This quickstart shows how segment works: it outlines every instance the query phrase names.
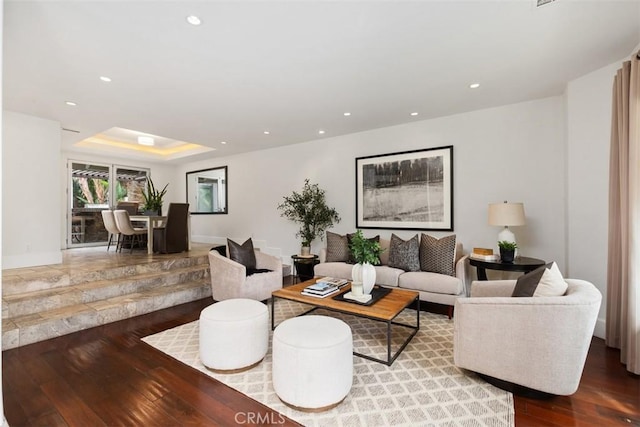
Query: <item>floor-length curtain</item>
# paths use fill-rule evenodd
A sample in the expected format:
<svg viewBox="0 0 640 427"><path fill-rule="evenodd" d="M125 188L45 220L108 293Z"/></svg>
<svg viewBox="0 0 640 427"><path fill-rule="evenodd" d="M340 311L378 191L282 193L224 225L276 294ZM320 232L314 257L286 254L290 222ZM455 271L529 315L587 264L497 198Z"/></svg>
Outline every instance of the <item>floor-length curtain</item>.
<svg viewBox="0 0 640 427"><path fill-rule="evenodd" d="M606 345L621 349L621 361L631 373L640 374L640 60L634 55L633 59L625 62L614 79L613 93L609 198L609 238L607 284Z"/></svg>

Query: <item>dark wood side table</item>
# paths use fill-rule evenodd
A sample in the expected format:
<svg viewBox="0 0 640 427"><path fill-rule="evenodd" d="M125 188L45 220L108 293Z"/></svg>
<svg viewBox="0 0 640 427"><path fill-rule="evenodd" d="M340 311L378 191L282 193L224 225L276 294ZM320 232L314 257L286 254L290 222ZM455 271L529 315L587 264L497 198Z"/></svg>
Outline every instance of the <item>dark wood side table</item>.
<svg viewBox="0 0 640 427"><path fill-rule="evenodd" d="M512 263L507 263L499 261L484 261L470 258L470 265L476 267L478 279L487 281L486 269L506 271L511 271L527 273L546 264L545 260L520 256L515 258Z"/></svg>
<svg viewBox="0 0 640 427"><path fill-rule="evenodd" d="M292 255L291 257L293 261L294 270L293 272L294 278L294 282L296 277L301 281L309 280L314 277L314 266L319 263L318 255L311 255L307 256L297 255Z"/></svg>

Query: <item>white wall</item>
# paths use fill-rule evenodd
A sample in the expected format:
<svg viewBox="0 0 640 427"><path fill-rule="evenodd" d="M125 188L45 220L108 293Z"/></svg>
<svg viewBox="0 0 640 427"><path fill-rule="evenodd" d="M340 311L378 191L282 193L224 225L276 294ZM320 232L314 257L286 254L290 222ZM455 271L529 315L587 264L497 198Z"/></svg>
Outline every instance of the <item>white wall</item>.
<svg viewBox="0 0 640 427"><path fill-rule="evenodd" d="M186 171L228 165L229 199L229 215L202 215L192 217L192 229L195 240L212 242L225 237L245 238L250 236L258 240L265 240L275 253L280 249L285 259L299 251L300 241L295 238L296 225L280 216L276 208L284 196L301 189L306 177L326 190L328 204L338 210L343 220L333 230L341 233L355 230L355 157L450 145L454 145L454 231L467 250L475 246L491 247L495 245L499 229L487 225L487 204L504 200L524 202L528 225L514 229L523 255L557 261L562 269L565 265L565 186L564 99L560 96L545 99L386 128L217 159L192 163L178 168L175 179L183 179ZM365 230L366 235L381 234L388 237L392 230ZM408 238L417 232L393 230L400 237ZM317 253L322 242L315 241L312 249ZM429 231L431 235L442 236L450 233Z"/></svg>
<svg viewBox="0 0 640 427"><path fill-rule="evenodd" d="M175 167L109 157L70 152L61 152L61 125L57 122L4 110L2 176L3 180L2 199L4 207L2 221L2 255L3 269L60 263L62 259L61 249L66 247L66 219L68 179L66 165L69 159L108 164L148 168L155 184L163 186L170 182L164 204L184 200L176 198L178 194L182 197L184 190L178 192L176 187L185 185L183 179L173 183Z"/></svg>
<svg viewBox="0 0 640 427"><path fill-rule="evenodd" d="M609 160L611 125L611 111L613 78L623 60L588 74L570 82L567 88L567 111L568 189L568 263L570 276L585 279L594 283L602 293L603 298L595 335L604 339L605 334L606 290L608 240L608 210Z"/></svg>
<svg viewBox="0 0 640 427"><path fill-rule="evenodd" d="M61 183L58 179L60 173L58 159L60 158L61 132L59 123L22 114L5 111L3 115L3 153L2 168L3 184L2 189L3 211L2 226L3 268L8 268L59 263L62 259L59 242L62 231L58 225L60 221L60 195L62 191Z"/></svg>

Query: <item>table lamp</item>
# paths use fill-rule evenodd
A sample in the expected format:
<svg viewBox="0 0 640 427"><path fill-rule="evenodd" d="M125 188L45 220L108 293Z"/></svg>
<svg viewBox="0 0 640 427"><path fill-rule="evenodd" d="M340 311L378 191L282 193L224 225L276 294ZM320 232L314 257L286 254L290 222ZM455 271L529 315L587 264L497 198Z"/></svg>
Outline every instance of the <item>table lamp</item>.
<svg viewBox="0 0 640 427"><path fill-rule="evenodd" d="M489 208L488 219L489 225L496 226L502 226L504 227L498 235L498 241L507 241L516 243L515 235L509 228L509 226L520 226L525 225L525 216L523 203L510 203L504 200L504 203L490 203Z"/></svg>

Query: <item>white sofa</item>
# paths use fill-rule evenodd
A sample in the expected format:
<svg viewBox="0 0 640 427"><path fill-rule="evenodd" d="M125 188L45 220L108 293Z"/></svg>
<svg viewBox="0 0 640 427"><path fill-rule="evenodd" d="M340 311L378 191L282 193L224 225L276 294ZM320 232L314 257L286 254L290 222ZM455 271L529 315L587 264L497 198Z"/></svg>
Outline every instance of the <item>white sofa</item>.
<svg viewBox="0 0 640 427"><path fill-rule="evenodd" d="M410 272L388 266L390 240L381 238L379 242L383 251L380 257L381 264L376 266L376 284L387 287L396 287L418 291L420 300L441 304L449 306L449 315L451 319L455 302L458 298L467 296L467 265L468 256L463 254L463 248L461 243L456 243L455 270L455 276L422 271ZM315 266L314 271L315 276L326 276L352 280L351 272L353 265L345 262L326 262L326 247L320 250L319 259L320 263Z"/></svg>

